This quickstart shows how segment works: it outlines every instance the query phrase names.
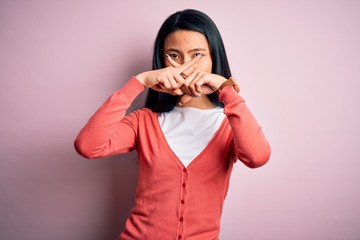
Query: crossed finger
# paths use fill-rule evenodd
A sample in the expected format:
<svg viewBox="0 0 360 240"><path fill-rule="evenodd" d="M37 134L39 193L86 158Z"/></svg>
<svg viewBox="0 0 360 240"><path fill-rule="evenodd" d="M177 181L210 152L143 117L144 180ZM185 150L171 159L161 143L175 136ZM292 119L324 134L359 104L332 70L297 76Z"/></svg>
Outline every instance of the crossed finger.
<svg viewBox="0 0 360 240"><path fill-rule="evenodd" d="M185 79L195 70L192 66L198 61L200 57L196 57L189 61L184 63L185 64L180 64L175 61L169 56L167 54L167 59L171 66L175 68L181 76Z"/></svg>
<svg viewBox="0 0 360 240"><path fill-rule="evenodd" d="M192 75L195 70L192 66L197 62L200 57L196 57L189 61L183 64L182 65L173 60L170 56L167 55L167 60L170 65L179 71L182 71L178 74L184 79L186 79L191 75ZM188 88L184 85L180 86L180 88L184 93L188 93L190 92ZM194 95L190 93L190 95L194 97ZM182 81L183 83L186 81Z"/></svg>

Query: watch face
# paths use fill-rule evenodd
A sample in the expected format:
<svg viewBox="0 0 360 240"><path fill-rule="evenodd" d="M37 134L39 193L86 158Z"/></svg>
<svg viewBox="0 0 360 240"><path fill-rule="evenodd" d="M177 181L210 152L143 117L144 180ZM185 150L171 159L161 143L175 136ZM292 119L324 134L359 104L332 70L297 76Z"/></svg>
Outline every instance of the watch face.
<svg viewBox="0 0 360 240"><path fill-rule="evenodd" d="M240 88L239 85L235 84L237 85L234 85L234 89L238 92L240 92Z"/></svg>
<svg viewBox="0 0 360 240"><path fill-rule="evenodd" d="M238 92L240 91L240 87L237 83L235 79L232 77L231 77L227 80L231 81L232 84L235 90Z"/></svg>

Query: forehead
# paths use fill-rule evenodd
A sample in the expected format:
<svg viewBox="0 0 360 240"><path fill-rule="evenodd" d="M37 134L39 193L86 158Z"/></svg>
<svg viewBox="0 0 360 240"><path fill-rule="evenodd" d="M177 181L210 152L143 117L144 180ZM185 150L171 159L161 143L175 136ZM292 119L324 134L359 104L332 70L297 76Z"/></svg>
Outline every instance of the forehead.
<svg viewBox="0 0 360 240"><path fill-rule="evenodd" d="M165 38L164 47L165 51L168 48L184 49L184 50L192 48L197 48L201 47L202 48L209 49L208 42L205 36L201 33L195 31L185 30L178 30L170 34Z"/></svg>

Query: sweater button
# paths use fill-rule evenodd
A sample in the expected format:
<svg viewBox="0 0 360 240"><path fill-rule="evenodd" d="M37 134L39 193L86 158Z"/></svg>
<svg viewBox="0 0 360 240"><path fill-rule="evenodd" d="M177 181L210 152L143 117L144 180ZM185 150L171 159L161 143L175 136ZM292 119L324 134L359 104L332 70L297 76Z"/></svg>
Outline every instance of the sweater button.
<svg viewBox="0 0 360 240"><path fill-rule="evenodd" d="M183 198L181 201L181 204L184 204L185 202L185 200Z"/></svg>
<svg viewBox="0 0 360 240"><path fill-rule="evenodd" d="M178 239L182 239L182 235L178 235Z"/></svg>
<svg viewBox="0 0 360 240"><path fill-rule="evenodd" d="M186 187L186 183L183 183L182 186L184 189Z"/></svg>
<svg viewBox="0 0 360 240"><path fill-rule="evenodd" d="M179 221L182 222L184 221L183 217L180 217Z"/></svg>
<svg viewBox="0 0 360 240"><path fill-rule="evenodd" d="M183 172L185 172L186 174L187 170L186 168L185 168L183 168Z"/></svg>

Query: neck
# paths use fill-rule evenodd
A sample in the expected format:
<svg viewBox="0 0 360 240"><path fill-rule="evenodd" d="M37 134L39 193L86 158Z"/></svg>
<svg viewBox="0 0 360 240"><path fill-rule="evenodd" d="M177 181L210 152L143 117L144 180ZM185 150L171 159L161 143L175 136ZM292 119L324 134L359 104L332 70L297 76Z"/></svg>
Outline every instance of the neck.
<svg viewBox="0 0 360 240"><path fill-rule="evenodd" d="M216 107L216 105L211 102L206 95L202 95L201 97L197 98L193 98L185 104L179 105L179 103L175 106L180 107L191 107L201 109L211 109Z"/></svg>

